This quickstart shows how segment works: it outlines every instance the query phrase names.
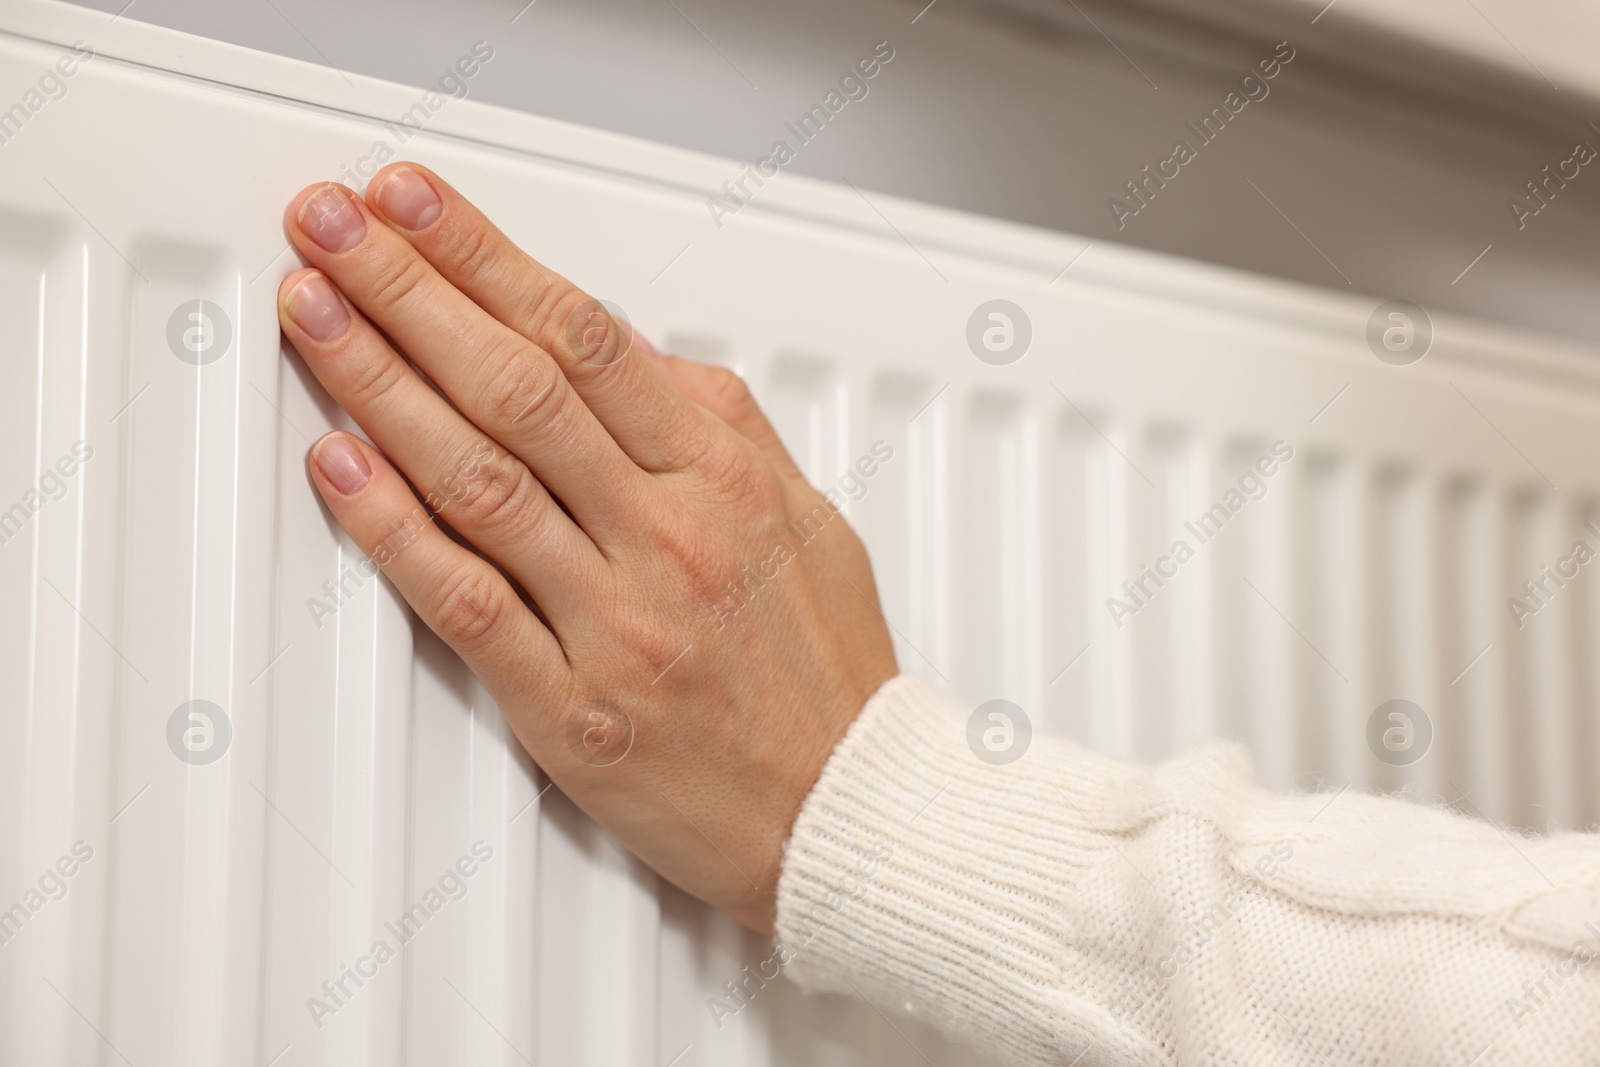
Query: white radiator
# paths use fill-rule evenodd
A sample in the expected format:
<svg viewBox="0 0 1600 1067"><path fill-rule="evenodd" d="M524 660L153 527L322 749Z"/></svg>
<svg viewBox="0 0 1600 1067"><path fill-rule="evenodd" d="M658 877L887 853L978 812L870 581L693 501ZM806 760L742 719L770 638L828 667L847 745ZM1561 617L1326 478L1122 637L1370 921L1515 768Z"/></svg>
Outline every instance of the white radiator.
<svg viewBox="0 0 1600 1067"><path fill-rule="evenodd" d="M1441 317L1427 357L1406 367L1379 361L1364 337L1378 299L1320 292L784 176L718 228L705 202L738 165L452 99L403 145L393 126L424 94L39 0L7 0L0 27L0 461L0 724L0 1065L526 1064L661 1067L985 1062L939 1042L899 1005L863 1006L772 986L720 1029L705 1002L767 952L632 861L542 780L471 677L380 582L345 582L336 615L308 607L359 558L318 503L303 466L309 441L344 420L279 340L274 290L294 266L279 219L295 189L358 166L380 140L439 170L535 254L625 310L667 348L737 366L750 380L813 481L831 486L880 438L895 454L848 511L869 542L903 666L943 683L964 704L1008 698L1037 725L1121 755L1151 759L1216 733L1245 739L1269 785L1419 789L1495 819L1528 826L1588 825L1598 817L1600 565L1556 585L1544 577L1600 511L1600 375L1590 350ZM1032 328L1027 353L1008 365L981 361L967 338L975 309L1011 300ZM1369 719L1389 699L1411 700L1432 725L1425 756L1369 746ZM1205 543L1188 528L1280 440L1294 453ZM419 928L390 929L443 878L445 903ZM1528 579L1546 586L1519 630L1506 603ZM1128 600L1122 586L1156 565L1174 576ZM54 64L81 40L96 56ZM1158 562L1182 538L1193 559ZM1108 597L1138 610L1114 624Z"/></svg>

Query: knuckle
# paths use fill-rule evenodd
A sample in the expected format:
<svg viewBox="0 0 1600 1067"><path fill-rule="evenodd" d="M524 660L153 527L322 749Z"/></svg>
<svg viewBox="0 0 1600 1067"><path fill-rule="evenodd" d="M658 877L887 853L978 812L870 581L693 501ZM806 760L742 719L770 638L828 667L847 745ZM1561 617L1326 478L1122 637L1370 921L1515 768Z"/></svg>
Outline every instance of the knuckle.
<svg viewBox="0 0 1600 1067"><path fill-rule="evenodd" d="M496 270L498 263L495 244L486 225L479 225L468 228L460 235L452 256L452 271L463 285L474 288Z"/></svg>
<svg viewBox="0 0 1600 1067"><path fill-rule="evenodd" d="M350 401L354 407L374 408L383 405L405 378L409 371L398 358L379 358L371 361L357 370L350 381L348 387Z"/></svg>
<svg viewBox="0 0 1600 1067"><path fill-rule="evenodd" d="M738 571L740 550L726 533L700 526L675 514L660 514L641 526L640 533L648 556L664 569L668 586L684 590L690 602L703 602L719 598Z"/></svg>
<svg viewBox="0 0 1600 1067"><path fill-rule="evenodd" d="M701 602L712 602L722 597L737 575L738 565L733 553L709 546L702 540L690 538L675 539L670 550L676 567L694 597Z"/></svg>
<svg viewBox="0 0 1600 1067"><path fill-rule="evenodd" d="M527 344L519 338L503 340L486 358L499 366L491 375L486 391L489 417L498 425L507 426L544 422L560 399L560 377L548 360L536 356L528 350Z"/></svg>
<svg viewBox="0 0 1600 1067"><path fill-rule="evenodd" d="M481 566L469 566L457 572L449 581L433 612L433 626L443 639L457 649L471 650L493 642L508 609L507 601L492 572Z"/></svg>
<svg viewBox="0 0 1600 1067"><path fill-rule="evenodd" d="M618 323L602 302L575 288L570 288L558 295L551 307L547 320L547 328L558 341L558 348L572 366L582 365L597 368L612 364L623 352L627 328Z"/></svg>
<svg viewBox="0 0 1600 1067"><path fill-rule="evenodd" d="M754 403L753 396L745 379L729 368L718 366L712 369L709 382L709 391L714 404L714 410L737 410Z"/></svg>
<svg viewBox="0 0 1600 1067"><path fill-rule="evenodd" d="M778 511L782 505L782 491L774 473L754 445L742 440L732 440L724 437L720 442L707 442L698 463L709 493L717 500L761 513Z"/></svg>
<svg viewBox="0 0 1600 1067"><path fill-rule="evenodd" d="M681 655L690 638L655 622L638 619L633 619L623 623L620 631L621 645L633 659L642 665L646 673L653 678Z"/></svg>
<svg viewBox="0 0 1600 1067"><path fill-rule="evenodd" d="M503 529L525 533L538 523L543 502L537 484L528 469L516 461L503 458L482 468L459 487L454 505L456 513L464 523L480 529Z"/></svg>
<svg viewBox="0 0 1600 1067"><path fill-rule="evenodd" d="M418 255L406 255L398 258L397 262L386 265L381 276L375 282L370 297L375 305L384 309L392 309L407 301L424 283L431 268Z"/></svg>

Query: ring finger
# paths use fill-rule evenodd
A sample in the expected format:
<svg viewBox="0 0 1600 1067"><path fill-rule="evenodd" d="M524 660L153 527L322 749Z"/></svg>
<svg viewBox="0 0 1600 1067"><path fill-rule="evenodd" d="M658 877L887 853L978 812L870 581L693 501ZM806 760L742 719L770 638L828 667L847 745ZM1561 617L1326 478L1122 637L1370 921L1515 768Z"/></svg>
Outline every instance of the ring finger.
<svg viewBox="0 0 1600 1067"><path fill-rule="evenodd" d="M432 523L409 488L382 456L348 434L334 432L318 441L311 453L313 480L339 523L363 551L376 562L419 616L464 659L497 699L523 699L548 707L560 707L571 685L570 671L557 641L488 562L454 542Z"/></svg>
<svg viewBox="0 0 1600 1067"><path fill-rule="evenodd" d="M288 229L295 247L442 389L462 414L524 461L600 547L629 536L637 525L640 506L654 488L654 483L619 447L579 397L549 354L495 319L444 279L415 249L341 185L328 184L304 190L289 206Z"/></svg>
<svg viewBox="0 0 1600 1067"><path fill-rule="evenodd" d="M279 290L282 328L325 388L422 492L427 506L498 563L535 598L559 633L562 619L585 602L582 590L592 592L604 569L604 561L591 541L565 514L527 467L468 421L435 392L317 270L293 273Z"/></svg>

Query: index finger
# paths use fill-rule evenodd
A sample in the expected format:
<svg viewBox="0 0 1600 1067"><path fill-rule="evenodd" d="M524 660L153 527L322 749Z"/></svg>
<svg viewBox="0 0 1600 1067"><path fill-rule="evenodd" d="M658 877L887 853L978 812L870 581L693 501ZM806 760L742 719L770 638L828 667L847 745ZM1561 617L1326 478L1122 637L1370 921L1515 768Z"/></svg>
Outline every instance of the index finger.
<svg viewBox="0 0 1600 1067"><path fill-rule="evenodd" d="M703 454L716 429L647 358L635 341L631 325L591 295L523 251L470 202L430 170L414 163L395 163L376 175L365 193L368 206L403 236L441 275L491 315L550 354L572 386L620 447L642 468L655 472L681 469Z"/></svg>

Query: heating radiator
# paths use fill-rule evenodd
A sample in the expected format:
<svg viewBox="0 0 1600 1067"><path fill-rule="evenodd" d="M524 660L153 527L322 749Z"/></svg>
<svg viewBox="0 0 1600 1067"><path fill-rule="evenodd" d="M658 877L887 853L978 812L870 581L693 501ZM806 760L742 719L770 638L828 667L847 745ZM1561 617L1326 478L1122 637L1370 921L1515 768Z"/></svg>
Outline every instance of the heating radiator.
<svg viewBox="0 0 1600 1067"><path fill-rule="evenodd" d="M343 577L361 559L321 506L304 470L308 444L344 419L278 337L274 291L296 264L281 227L282 207L302 184L352 173L380 142L443 173L532 252L616 305L666 348L737 367L750 381L813 482L847 489L849 519L868 539L901 664L943 686L964 706L1003 697L1045 730L1130 758L1155 759L1209 735L1245 740L1269 786L1399 789L1519 826L1591 825L1600 813L1600 733L1592 707L1599 682L1600 566L1562 565L1600 510L1600 374L1592 350L1439 316L1426 357L1403 366L1376 357L1367 330L1380 298L1323 292L785 176L717 225L706 202L739 165L452 99L416 133L389 125L424 98L406 89L38 0L9 0L0 16L0 109L19 103L0 147L0 597L4 701L0 723L0 1064L571 1065L977 1064L985 1057L941 1044L907 1006L804 997L776 982L720 1027L706 1002L767 954L758 941L657 880L546 785L477 684L383 583ZM443 877L444 904L381 963L370 952ZM1373 741L1373 711L1398 698L1414 709L1410 750ZM1228 494L1274 446L1293 455L1273 472L1233 510ZM870 480L848 481L853 462L881 440L894 455ZM58 81L42 80L79 40L95 50ZM1556 586L1543 565L1577 571ZM472 878L445 877L464 856Z"/></svg>

